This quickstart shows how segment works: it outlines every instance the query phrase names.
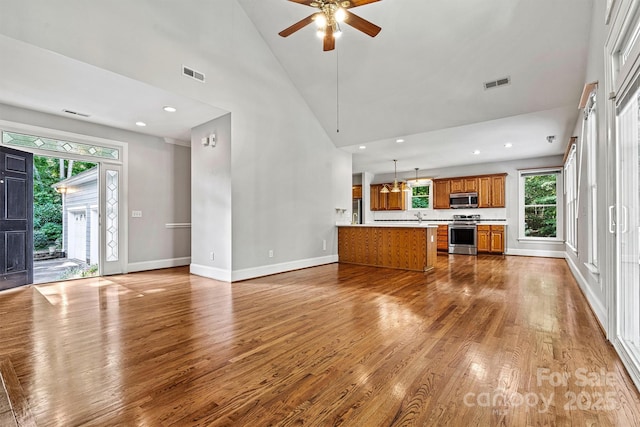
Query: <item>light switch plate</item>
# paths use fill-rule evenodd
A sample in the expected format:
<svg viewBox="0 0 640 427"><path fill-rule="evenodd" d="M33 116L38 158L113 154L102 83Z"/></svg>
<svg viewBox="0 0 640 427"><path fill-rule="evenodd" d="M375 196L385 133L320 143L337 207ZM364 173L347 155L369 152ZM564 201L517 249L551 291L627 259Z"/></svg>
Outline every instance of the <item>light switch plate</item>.
<svg viewBox="0 0 640 427"><path fill-rule="evenodd" d="M142 211L137 210L133 210L131 215L133 219L134 218L141 218L142 216Z"/></svg>

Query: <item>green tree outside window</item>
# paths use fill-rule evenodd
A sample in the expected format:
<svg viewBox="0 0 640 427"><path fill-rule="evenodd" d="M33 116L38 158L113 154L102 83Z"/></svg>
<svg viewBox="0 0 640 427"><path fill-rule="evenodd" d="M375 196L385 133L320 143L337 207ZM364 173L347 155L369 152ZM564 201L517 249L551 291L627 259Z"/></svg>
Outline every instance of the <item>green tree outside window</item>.
<svg viewBox="0 0 640 427"><path fill-rule="evenodd" d="M557 237L557 173L549 174L533 175L524 177L524 215L525 237L534 237L553 238Z"/></svg>
<svg viewBox="0 0 640 427"><path fill-rule="evenodd" d="M412 187L412 197L411 199L412 209L420 209L424 208L425 209L430 207L430 193L429 195L430 185L426 185L424 186L416 186Z"/></svg>

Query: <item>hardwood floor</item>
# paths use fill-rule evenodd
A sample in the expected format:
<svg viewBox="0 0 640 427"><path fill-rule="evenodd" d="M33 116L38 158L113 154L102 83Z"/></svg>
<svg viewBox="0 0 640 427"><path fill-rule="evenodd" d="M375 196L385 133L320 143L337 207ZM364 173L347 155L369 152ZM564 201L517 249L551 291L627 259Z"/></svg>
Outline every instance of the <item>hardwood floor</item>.
<svg viewBox="0 0 640 427"><path fill-rule="evenodd" d="M334 425L357 426L485 426L494 425L517 426L640 426L640 397L611 346L607 343L563 259L458 255L439 256L436 271L424 273L335 264L266 277L230 285L191 275L183 268L34 286L0 293L0 358L14 370L22 396L22 412L39 426L191 426Z"/></svg>

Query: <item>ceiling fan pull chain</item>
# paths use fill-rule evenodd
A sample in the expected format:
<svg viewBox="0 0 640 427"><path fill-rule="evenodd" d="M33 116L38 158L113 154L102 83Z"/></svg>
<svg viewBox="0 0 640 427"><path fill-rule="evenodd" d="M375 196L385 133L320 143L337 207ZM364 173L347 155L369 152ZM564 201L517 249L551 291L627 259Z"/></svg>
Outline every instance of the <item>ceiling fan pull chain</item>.
<svg viewBox="0 0 640 427"><path fill-rule="evenodd" d="M336 54L336 128L336 132L339 133L339 112L340 114L339 105L339 58L337 46L335 50Z"/></svg>

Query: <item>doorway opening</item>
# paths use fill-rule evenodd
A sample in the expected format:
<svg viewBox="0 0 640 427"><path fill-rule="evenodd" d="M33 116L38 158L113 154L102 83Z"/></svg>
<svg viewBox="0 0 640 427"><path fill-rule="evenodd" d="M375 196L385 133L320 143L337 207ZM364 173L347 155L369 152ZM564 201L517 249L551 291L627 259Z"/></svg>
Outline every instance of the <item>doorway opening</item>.
<svg viewBox="0 0 640 427"><path fill-rule="evenodd" d="M99 275L99 167L98 163L45 156L33 155L33 265L34 269L33 280L35 284L95 276Z"/></svg>

